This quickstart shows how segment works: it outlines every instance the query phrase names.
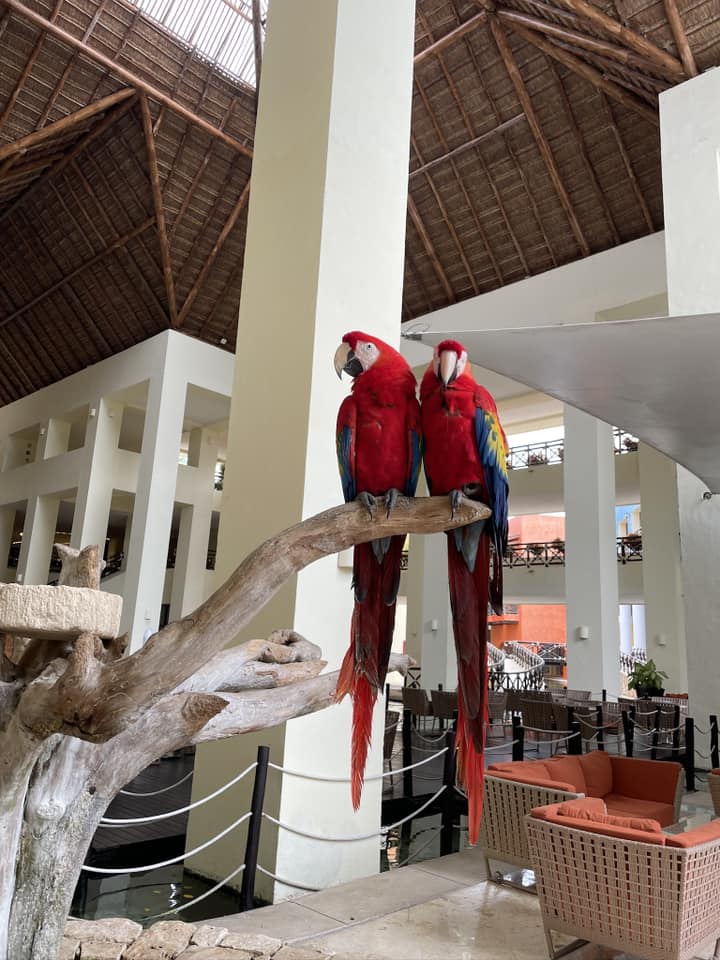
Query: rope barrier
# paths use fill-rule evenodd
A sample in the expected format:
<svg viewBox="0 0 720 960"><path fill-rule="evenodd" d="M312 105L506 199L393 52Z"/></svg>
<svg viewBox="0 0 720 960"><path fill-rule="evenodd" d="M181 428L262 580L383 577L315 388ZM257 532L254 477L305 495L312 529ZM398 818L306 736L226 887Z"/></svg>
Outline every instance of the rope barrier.
<svg viewBox="0 0 720 960"><path fill-rule="evenodd" d="M515 745L520 741L516 739L507 743L505 742L497 745L484 748L484 752L488 752L497 750L506 749Z"/></svg>
<svg viewBox="0 0 720 960"><path fill-rule="evenodd" d="M437 737L431 738L424 737L415 730L412 731L412 736L426 743L433 744L444 740L445 734L442 734Z"/></svg>
<svg viewBox="0 0 720 960"><path fill-rule="evenodd" d="M336 836L318 835L292 827L264 812L262 813L262 817L282 829L299 836L309 839L330 842L354 842L367 840L386 834L391 830L416 817L442 794L446 788L444 784L432 797L406 817L390 825L381 827L379 831L375 831L368 834L340 837Z"/></svg>
<svg viewBox="0 0 720 960"><path fill-rule="evenodd" d="M194 770L193 769L178 781L171 785L154 791L146 792L135 792L124 790L120 790L119 793L128 796L144 798L145 797L156 796L171 790L185 782L191 777L193 776Z"/></svg>
<svg viewBox="0 0 720 960"><path fill-rule="evenodd" d="M242 780L248 773L257 767L257 762L254 762L241 773L223 786L204 798L172 811L143 818L133 818L121 819L103 818L100 822L100 826L121 827L134 824L149 823L169 818L192 810L206 803L220 795Z"/></svg>
<svg viewBox="0 0 720 960"><path fill-rule="evenodd" d="M126 874L145 872L174 864L201 852L229 833L253 814L249 811L224 830L208 841L192 850L162 862L145 866L129 868L102 868L92 867L84 864L80 869L87 872L107 875Z"/></svg>
<svg viewBox="0 0 720 960"><path fill-rule="evenodd" d="M293 888L309 892L318 892L323 888L316 888L309 886L286 880L276 875L265 869L261 865L257 864L257 870L261 873L277 882Z"/></svg>
<svg viewBox="0 0 720 960"><path fill-rule="evenodd" d="M184 910L202 901L216 892L245 869L245 864L242 864L225 878L210 889L189 901L179 906L154 915L141 917L143 921L159 919L163 917L179 913Z"/></svg>
<svg viewBox="0 0 720 960"><path fill-rule="evenodd" d="M711 731L714 727L714 725L713 724L709 730L704 730L694 723L693 725L695 730L702 735L710 735Z"/></svg>
<svg viewBox="0 0 720 960"><path fill-rule="evenodd" d="M396 864L394 868L399 868L408 864L410 860L416 857L426 849L435 839L435 833L443 828L439 826L430 828L432 834L424 844L412 853L404 860Z"/></svg>
<svg viewBox="0 0 720 960"><path fill-rule="evenodd" d="M286 775L317 782L346 783L351 783L350 778L328 777L323 776L306 774L301 772L292 770L270 762L268 767ZM436 753L413 764L400 768L364 778L365 783L379 780L387 777L396 775L425 764L447 752L447 746Z"/></svg>
<svg viewBox="0 0 720 960"><path fill-rule="evenodd" d="M699 751L700 750L695 749L694 754L705 760L711 760L711 756L710 754L706 755Z"/></svg>

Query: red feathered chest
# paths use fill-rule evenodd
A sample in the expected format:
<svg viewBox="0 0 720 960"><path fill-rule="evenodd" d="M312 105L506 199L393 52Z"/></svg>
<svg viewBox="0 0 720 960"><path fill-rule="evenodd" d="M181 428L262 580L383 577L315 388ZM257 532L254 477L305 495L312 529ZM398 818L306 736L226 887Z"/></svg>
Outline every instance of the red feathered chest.
<svg viewBox="0 0 720 960"><path fill-rule="evenodd" d="M469 484L484 483L483 472L477 449L475 430L475 418L477 407L474 384L468 389L453 383L444 392L435 374L431 374L432 379L423 381L421 414L424 445L425 472L434 495L441 495Z"/></svg>

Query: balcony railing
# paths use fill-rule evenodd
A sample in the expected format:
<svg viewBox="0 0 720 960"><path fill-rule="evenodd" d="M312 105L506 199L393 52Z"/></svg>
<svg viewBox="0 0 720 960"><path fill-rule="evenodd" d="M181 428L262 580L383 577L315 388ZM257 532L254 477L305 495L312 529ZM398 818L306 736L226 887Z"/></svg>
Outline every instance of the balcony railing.
<svg viewBox="0 0 720 960"><path fill-rule="evenodd" d="M510 447L507 458L507 466L509 470L528 469L539 466L563 463L564 459L564 439ZM639 440L634 436L618 428L614 429L614 452L618 455L637 451Z"/></svg>
<svg viewBox="0 0 720 960"><path fill-rule="evenodd" d="M503 566L508 567L520 567L562 565L566 563L565 548L565 541L560 539L549 541L516 543L509 543L503 558ZM643 561L642 538L640 534L631 534L627 536L616 538L616 549L618 562L623 563Z"/></svg>

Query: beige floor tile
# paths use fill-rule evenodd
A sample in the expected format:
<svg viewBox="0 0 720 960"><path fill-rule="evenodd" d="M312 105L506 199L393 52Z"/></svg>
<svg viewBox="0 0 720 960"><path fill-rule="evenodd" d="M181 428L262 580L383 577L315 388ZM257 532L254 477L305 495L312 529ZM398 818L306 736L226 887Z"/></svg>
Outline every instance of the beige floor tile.
<svg viewBox="0 0 720 960"><path fill-rule="evenodd" d="M226 916L214 921L234 932L259 933L285 940L319 935L342 926L340 922L304 906L293 900L239 914Z"/></svg>
<svg viewBox="0 0 720 960"><path fill-rule="evenodd" d="M480 848L475 847L442 857L416 864L415 869L430 873L436 876L460 882L464 885L472 885L487 879L487 873L484 856Z"/></svg>

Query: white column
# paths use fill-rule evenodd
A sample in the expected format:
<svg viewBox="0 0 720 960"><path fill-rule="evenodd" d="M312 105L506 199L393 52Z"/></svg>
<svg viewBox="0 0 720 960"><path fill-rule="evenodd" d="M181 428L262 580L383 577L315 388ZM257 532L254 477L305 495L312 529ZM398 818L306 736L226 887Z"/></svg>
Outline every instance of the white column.
<svg viewBox="0 0 720 960"><path fill-rule="evenodd" d="M195 609L206 597L206 573L207 555L211 524L214 487L214 472L218 451L218 439L207 430L197 428L190 432L188 468L196 471L193 504L183 504L181 511L170 607L170 620L178 619Z"/></svg>
<svg viewBox="0 0 720 960"><path fill-rule="evenodd" d="M566 592L568 687L598 691L605 688L610 696L617 695L619 682L619 665L618 582L615 528L615 470L612 427L574 408L565 405L564 491L566 518Z"/></svg>
<svg viewBox="0 0 720 960"><path fill-rule="evenodd" d="M104 552L115 472L115 460L122 420L122 405L100 397L90 405L95 414L88 419L85 443L83 450L83 467L79 480L71 536L71 547L80 548L93 544L99 545L101 556Z"/></svg>
<svg viewBox="0 0 720 960"><path fill-rule="evenodd" d="M635 650L639 650L646 651L646 605L642 604L632 604L633 645Z"/></svg>
<svg viewBox="0 0 720 960"><path fill-rule="evenodd" d="M398 346L402 292L414 35L413 0L337 0L309 5L292 0L273 0L269 11L256 132L234 386L219 545L219 576L222 580L255 544L279 530L342 500L334 444L336 411L349 386L333 376L332 358L343 332L363 328ZM350 575L332 556L307 568L270 603L243 636L261 636L274 627L291 625L320 644L332 670L338 667L348 643L351 604ZM360 811L353 814L348 784L317 784L285 776L280 797L273 786L267 801L283 820L308 832L342 836L379 830L381 784L367 782ZM280 831L274 858L271 830L263 830L262 864L285 878L320 887L378 871L378 842L321 843ZM349 774L350 704L346 704L288 723L272 740L274 759L294 769L341 777ZM224 843L209 866L221 876L239 862L237 846ZM381 770L383 718L381 696L368 775ZM297 891L280 887L275 896L296 895ZM252 739L244 737L243 749L252 749ZM208 759L207 785L214 780ZM194 785L203 780L202 761Z"/></svg>
<svg viewBox="0 0 720 960"><path fill-rule="evenodd" d="M164 358L162 370L150 379L128 557L126 561L125 586L121 630L130 632L130 651L134 652L142 645L145 634L158 628L164 582L177 476L178 459L184 414L187 381Z"/></svg>
<svg viewBox="0 0 720 960"><path fill-rule="evenodd" d="M7 562L12 540L16 511L14 507L4 507L0 509L0 581L4 581L7 569Z"/></svg>
<svg viewBox="0 0 720 960"><path fill-rule="evenodd" d="M642 520L642 568L648 654L662 671L668 673L668 690L685 691L686 682L685 620L677 476L677 465L667 457L645 444L639 444L639 468Z"/></svg>
<svg viewBox="0 0 720 960"><path fill-rule="evenodd" d="M419 538L423 547L422 559L423 565L422 594L414 599L420 606L422 612L421 629L421 678L423 689L437 689L440 683L447 690L454 690L457 686L457 671L451 610L449 598L447 560L447 539L444 533Z"/></svg>
<svg viewBox="0 0 720 960"><path fill-rule="evenodd" d="M17 581L26 584L47 584L49 569L57 522L59 498L51 496L33 496L28 501L20 553L16 577Z"/></svg>
<svg viewBox="0 0 720 960"><path fill-rule="evenodd" d="M720 115L716 107L720 99L720 70L711 70L660 95L662 169L669 313L677 315L720 311L720 276L716 267L720 254ZM704 500L705 486L682 467L678 467L678 498L685 628L687 640L687 687L694 717L701 718L717 711L720 670L717 655L717 638L720 621L720 593L716 584L720 567L720 497ZM684 676L670 676L665 685L670 690L682 692Z"/></svg>
<svg viewBox="0 0 720 960"><path fill-rule="evenodd" d="M622 603L619 607L620 652L624 654L630 654L633 646L633 632L632 609L630 605Z"/></svg>
<svg viewBox="0 0 720 960"><path fill-rule="evenodd" d="M41 427L38 449L38 459L49 459L67 451L71 427L70 423L61 419L51 418L47 423Z"/></svg>

